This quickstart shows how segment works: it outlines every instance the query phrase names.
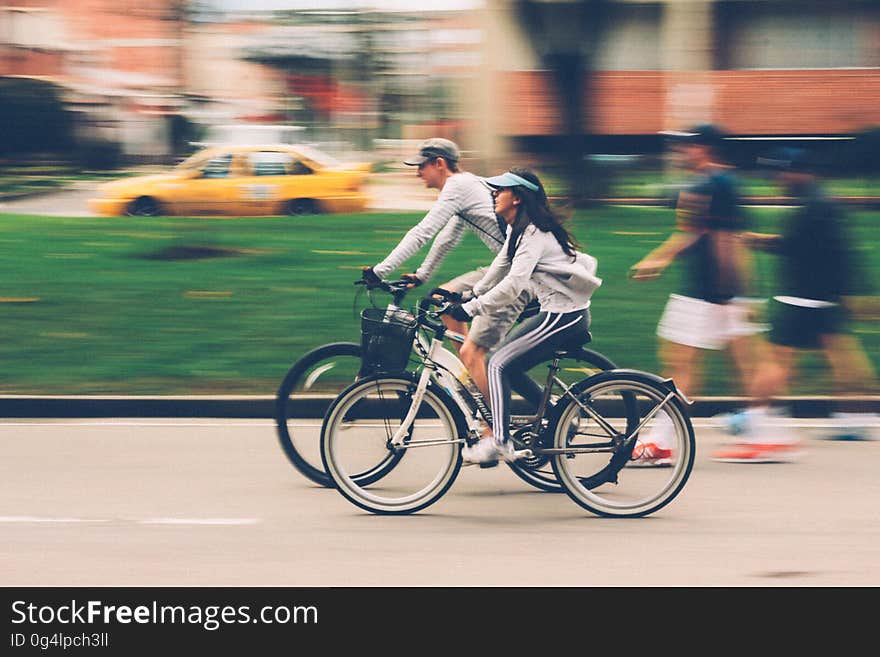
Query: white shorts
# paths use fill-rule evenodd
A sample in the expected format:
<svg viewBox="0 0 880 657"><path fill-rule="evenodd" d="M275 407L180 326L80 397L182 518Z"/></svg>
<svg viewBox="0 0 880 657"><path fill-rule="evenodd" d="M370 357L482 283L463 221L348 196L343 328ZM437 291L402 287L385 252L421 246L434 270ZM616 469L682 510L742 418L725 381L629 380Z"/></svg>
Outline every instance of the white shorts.
<svg viewBox="0 0 880 657"><path fill-rule="evenodd" d="M734 299L725 304L717 304L698 299L672 294L658 323L657 334L660 338L671 342L703 349L721 350L734 338L756 334L766 330L766 326L751 322L749 316L752 311L752 304L746 300Z"/></svg>

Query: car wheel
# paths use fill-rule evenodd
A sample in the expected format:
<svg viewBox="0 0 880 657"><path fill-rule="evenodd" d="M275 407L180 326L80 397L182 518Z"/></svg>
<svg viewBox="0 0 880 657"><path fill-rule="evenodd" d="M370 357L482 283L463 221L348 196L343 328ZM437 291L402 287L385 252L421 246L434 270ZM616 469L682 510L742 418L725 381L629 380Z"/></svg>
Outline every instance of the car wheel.
<svg viewBox="0 0 880 657"><path fill-rule="evenodd" d="M318 209L317 204L312 199L295 199L290 201L286 205L286 214L295 216L318 214Z"/></svg>
<svg viewBox="0 0 880 657"><path fill-rule="evenodd" d="M149 197L141 197L132 202L126 209L126 214L129 216L158 216L161 211L159 204L153 199Z"/></svg>

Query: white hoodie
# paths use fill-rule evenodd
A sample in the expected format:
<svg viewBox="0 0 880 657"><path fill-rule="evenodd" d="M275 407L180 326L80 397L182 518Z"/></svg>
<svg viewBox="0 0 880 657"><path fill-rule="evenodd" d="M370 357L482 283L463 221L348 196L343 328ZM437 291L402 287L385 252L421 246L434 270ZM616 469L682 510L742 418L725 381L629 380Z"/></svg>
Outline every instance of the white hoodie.
<svg viewBox="0 0 880 657"><path fill-rule="evenodd" d="M596 275L597 259L587 254L578 251L574 257L567 255L551 232L543 232L532 223L524 230L512 261L507 256L507 249L511 231L508 231L507 239L484 276L474 287L475 298L462 305L463 309L471 316L488 314L511 303L529 286L537 297L542 311L557 313L567 313L589 308L592 293L603 283Z"/></svg>

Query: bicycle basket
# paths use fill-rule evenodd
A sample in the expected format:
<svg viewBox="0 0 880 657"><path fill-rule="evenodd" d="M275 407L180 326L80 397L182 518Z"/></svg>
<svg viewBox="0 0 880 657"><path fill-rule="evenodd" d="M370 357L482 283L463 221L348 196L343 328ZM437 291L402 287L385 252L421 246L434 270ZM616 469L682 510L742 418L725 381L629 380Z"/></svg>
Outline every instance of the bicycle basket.
<svg viewBox="0 0 880 657"><path fill-rule="evenodd" d="M410 313L400 310L387 310L383 308L366 308L361 314L362 357L364 365L378 373L400 372L405 370L410 355L418 324L416 318Z"/></svg>

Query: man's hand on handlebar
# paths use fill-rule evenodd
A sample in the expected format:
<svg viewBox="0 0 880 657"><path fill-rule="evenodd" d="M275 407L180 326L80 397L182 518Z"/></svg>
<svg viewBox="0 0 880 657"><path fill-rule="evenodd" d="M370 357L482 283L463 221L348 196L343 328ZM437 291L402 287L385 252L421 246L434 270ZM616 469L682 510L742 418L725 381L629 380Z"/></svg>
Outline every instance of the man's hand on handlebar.
<svg viewBox="0 0 880 657"><path fill-rule="evenodd" d="M368 288L373 288L382 286L382 281L375 273L372 267L364 267L362 270L362 279Z"/></svg>

